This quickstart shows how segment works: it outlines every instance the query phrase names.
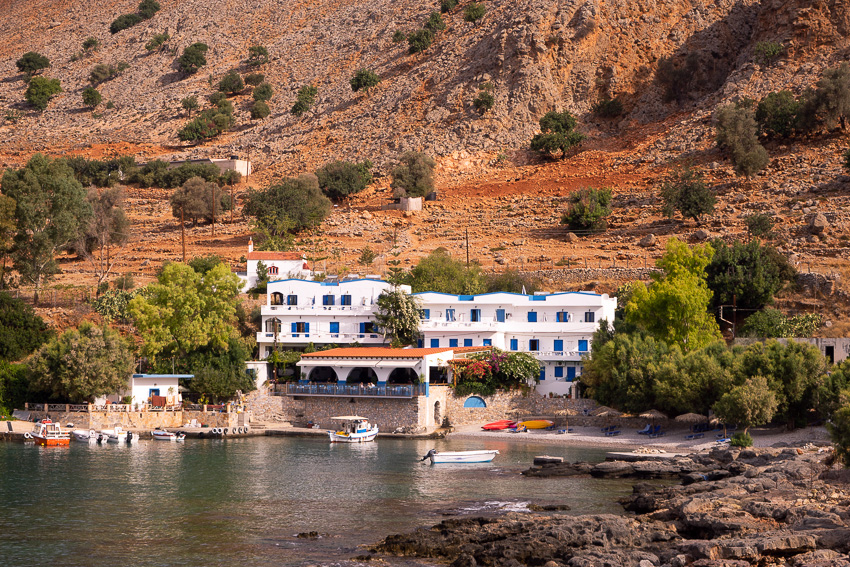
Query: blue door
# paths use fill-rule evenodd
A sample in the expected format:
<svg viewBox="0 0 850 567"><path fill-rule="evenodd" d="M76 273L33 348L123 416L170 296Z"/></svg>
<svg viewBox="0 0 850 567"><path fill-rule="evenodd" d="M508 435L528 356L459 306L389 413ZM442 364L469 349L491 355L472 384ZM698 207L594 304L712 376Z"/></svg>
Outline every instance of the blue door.
<svg viewBox="0 0 850 567"><path fill-rule="evenodd" d="M570 382L574 381L574 380L576 376L576 367L567 367L567 381Z"/></svg>
<svg viewBox="0 0 850 567"><path fill-rule="evenodd" d="M545 367L540 367L540 371L539 376L540 381L544 381L546 376L545 371Z"/></svg>
<svg viewBox="0 0 850 567"><path fill-rule="evenodd" d="M511 339L510 342L510 350L513 351L517 351L518 349L518 339Z"/></svg>

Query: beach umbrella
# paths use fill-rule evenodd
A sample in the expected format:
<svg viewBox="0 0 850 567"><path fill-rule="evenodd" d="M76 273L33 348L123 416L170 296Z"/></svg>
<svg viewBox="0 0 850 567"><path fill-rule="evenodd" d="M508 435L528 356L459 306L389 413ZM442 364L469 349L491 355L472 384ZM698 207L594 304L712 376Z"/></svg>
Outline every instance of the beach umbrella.
<svg viewBox="0 0 850 567"><path fill-rule="evenodd" d="M622 412L606 406L601 406L592 412L592 416L603 417L618 417L622 415Z"/></svg>
<svg viewBox="0 0 850 567"><path fill-rule="evenodd" d="M639 417L646 419L667 419L666 415L658 410L652 409L639 414Z"/></svg>
<svg viewBox="0 0 850 567"><path fill-rule="evenodd" d="M687 413L674 417L675 421L683 423L706 423L709 419L705 416L700 414L694 413Z"/></svg>
<svg viewBox="0 0 850 567"><path fill-rule="evenodd" d="M558 416L569 416L578 415L578 412L576 410L568 409L564 408L566 409L557 410L557 411L553 413Z"/></svg>
<svg viewBox="0 0 850 567"><path fill-rule="evenodd" d="M531 413L533 413L528 410L520 408L516 408L509 410L507 413L518 416L526 416L531 415Z"/></svg>

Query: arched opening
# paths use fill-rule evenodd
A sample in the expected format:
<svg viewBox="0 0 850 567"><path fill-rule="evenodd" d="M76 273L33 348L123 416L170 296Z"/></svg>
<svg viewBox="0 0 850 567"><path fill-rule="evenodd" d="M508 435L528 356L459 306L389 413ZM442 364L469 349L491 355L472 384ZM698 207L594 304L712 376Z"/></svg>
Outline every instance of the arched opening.
<svg viewBox="0 0 850 567"><path fill-rule="evenodd" d="M364 367L358 367L351 370L347 378L347 384L370 383L376 384L378 381L377 375L372 368Z"/></svg>
<svg viewBox="0 0 850 567"><path fill-rule="evenodd" d="M442 424L441 405L439 401L436 401L434 405L434 421L435 425L439 427Z"/></svg>
<svg viewBox="0 0 850 567"><path fill-rule="evenodd" d="M419 384L419 376L413 369L407 368L395 368L388 377L387 383L394 385L402 385Z"/></svg>
<svg viewBox="0 0 850 567"><path fill-rule="evenodd" d="M282 328L281 320L274 318L266 321L265 326L265 333L280 333Z"/></svg>
<svg viewBox="0 0 850 567"><path fill-rule="evenodd" d="M321 383L336 383L338 380L335 371L330 367L315 367L310 373L308 377L310 382Z"/></svg>
<svg viewBox="0 0 850 567"><path fill-rule="evenodd" d="M482 397L476 396L471 396L465 400L463 408L487 408L486 403Z"/></svg>
<svg viewBox="0 0 850 567"><path fill-rule="evenodd" d="M280 292L273 292L271 295L271 305L283 305L284 297L283 299L283 294Z"/></svg>

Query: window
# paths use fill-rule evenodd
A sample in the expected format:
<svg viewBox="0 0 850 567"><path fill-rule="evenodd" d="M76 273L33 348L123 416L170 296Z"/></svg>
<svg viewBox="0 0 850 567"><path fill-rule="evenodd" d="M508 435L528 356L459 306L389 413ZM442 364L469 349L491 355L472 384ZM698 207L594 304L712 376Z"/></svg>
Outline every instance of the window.
<svg viewBox="0 0 850 567"><path fill-rule="evenodd" d="M352 297L349 293L348 295L342 295L341 298L341 305L345 306L349 306L352 305Z"/></svg>
<svg viewBox="0 0 850 567"><path fill-rule="evenodd" d="M492 346L492 340L490 339L484 339L483 342L483 346Z"/></svg>
<svg viewBox="0 0 850 567"><path fill-rule="evenodd" d="M458 347L458 339L449 339L449 347Z"/></svg>
<svg viewBox="0 0 850 567"><path fill-rule="evenodd" d="M481 310L479 309L471 309L470 314L470 321L473 322L480 322L481 320Z"/></svg>
<svg viewBox="0 0 850 567"><path fill-rule="evenodd" d="M579 352L587 352L588 350L588 341L586 340L579 340L578 343L578 348Z"/></svg>
<svg viewBox="0 0 850 567"><path fill-rule="evenodd" d="M585 315L585 322L587 323L591 323L595 322L595 313L593 312L586 312Z"/></svg>
<svg viewBox="0 0 850 567"><path fill-rule="evenodd" d="M330 327L330 333L334 334L338 334L339 332L339 322L331 322L329 323Z"/></svg>
<svg viewBox="0 0 850 567"><path fill-rule="evenodd" d="M324 295L323 298L323 305L326 306L331 306L335 305L335 296L331 295Z"/></svg>
<svg viewBox="0 0 850 567"><path fill-rule="evenodd" d="M469 347L473 346L473 340L471 339L464 339L463 347Z"/></svg>
<svg viewBox="0 0 850 567"><path fill-rule="evenodd" d="M505 322L505 310L503 309L497 309L496 312L496 321L499 322Z"/></svg>
<svg viewBox="0 0 850 567"><path fill-rule="evenodd" d="M487 408L485 400L478 396L472 396L465 401L463 407L466 408Z"/></svg>
<svg viewBox="0 0 850 567"><path fill-rule="evenodd" d="M375 323L370 321L365 322L360 322L360 334L374 333L378 331L376 331Z"/></svg>
<svg viewBox="0 0 850 567"><path fill-rule="evenodd" d="M446 321L451 321L451 322L455 321L455 309L446 309Z"/></svg>
<svg viewBox="0 0 850 567"><path fill-rule="evenodd" d="M431 339L430 340L430 347L433 348L439 348L439 339L433 338Z"/></svg>
<svg viewBox="0 0 850 567"><path fill-rule="evenodd" d="M516 339L511 339L510 342L510 350L513 351L517 351L518 349L518 340Z"/></svg>
<svg viewBox="0 0 850 567"><path fill-rule="evenodd" d="M282 325L280 320L276 318L266 321L266 333L280 333Z"/></svg>
<svg viewBox="0 0 850 567"><path fill-rule="evenodd" d="M298 303L298 299L297 295L288 295L287 298L287 305L292 306L296 306Z"/></svg>
<svg viewBox="0 0 850 567"><path fill-rule="evenodd" d="M559 378L563 378L564 376L564 368L560 366L556 366L554 369L554 376L556 379Z"/></svg>
<svg viewBox="0 0 850 567"><path fill-rule="evenodd" d="M529 339L529 351L538 351L540 350L539 345L539 340L535 339L531 339L530 341Z"/></svg>
<svg viewBox="0 0 850 567"><path fill-rule="evenodd" d="M563 347L563 340L554 340L554 351L558 352L562 352L564 350Z"/></svg>
<svg viewBox="0 0 850 567"><path fill-rule="evenodd" d="M529 311L527 315L527 321L530 322L537 322L537 312L533 311Z"/></svg>
<svg viewBox="0 0 850 567"><path fill-rule="evenodd" d="M569 322L570 318L570 316L569 312L562 311L556 313L556 322Z"/></svg>
<svg viewBox="0 0 850 567"><path fill-rule="evenodd" d="M279 268L276 266L270 266L268 269L268 275L278 275L279 271Z"/></svg>
<svg viewBox="0 0 850 567"><path fill-rule="evenodd" d="M420 316L422 320L429 320L430 318L430 309L422 309L421 312Z"/></svg>
<svg viewBox="0 0 850 567"><path fill-rule="evenodd" d="M291 332L294 334L305 333L309 333L309 323L303 322L292 322L291 325Z"/></svg>

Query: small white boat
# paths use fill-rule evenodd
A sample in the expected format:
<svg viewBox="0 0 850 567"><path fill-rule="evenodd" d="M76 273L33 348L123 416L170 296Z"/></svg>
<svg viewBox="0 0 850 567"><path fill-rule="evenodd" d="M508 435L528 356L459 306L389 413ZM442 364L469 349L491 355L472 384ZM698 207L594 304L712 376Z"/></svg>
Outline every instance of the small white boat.
<svg viewBox="0 0 850 567"><path fill-rule="evenodd" d="M329 437L331 442L352 443L360 443L372 441L375 439L378 433L378 426L370 424L366 418L355 416L337 416L330 419L343 422L341 428L335 431L328 430Z"/></svg>
<svg viewBox="0 0 850 567"><path fill-rule="evenodd" d="M169 441L182 441L186 438L184 433L177 433L159 429L154 429L151 433L154 440Z"/></svg>
<svg viewBox="0 0 850 567"><path fill-rule="evenodd" d="M105 429L100 431L100 434L106 437L107 442L118 443L123 443L127 442L128 432L124 431L120 426L115 426L114 429Z"/></svg>
<svg viewBox="0 0 850 567"><path fill-rule="evenodd" d="M76 429L72 431L73 440L78 441L91 443L106 442L106 436L92 429L86 430L80 429Z"/></svg>
<svg viewBox="0 0 850 567"><path fill-rule="evenodd" d="M499 452L498 450L483 450L461 451L444 451L440 452L432 448L421 460L430 459L432 464L443 463L482 463L491 462Z"/></svg>

